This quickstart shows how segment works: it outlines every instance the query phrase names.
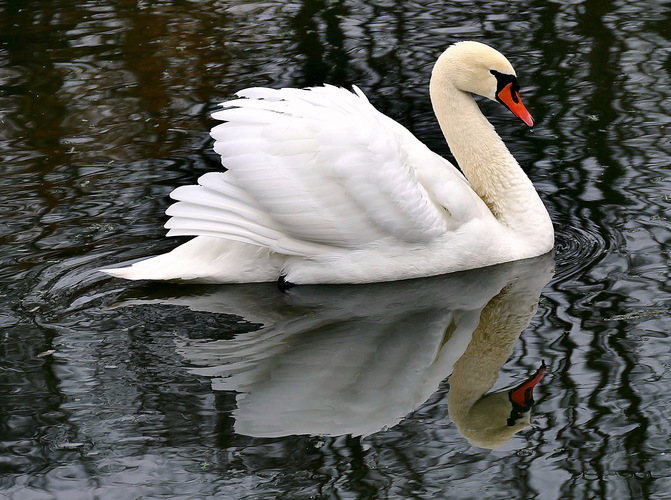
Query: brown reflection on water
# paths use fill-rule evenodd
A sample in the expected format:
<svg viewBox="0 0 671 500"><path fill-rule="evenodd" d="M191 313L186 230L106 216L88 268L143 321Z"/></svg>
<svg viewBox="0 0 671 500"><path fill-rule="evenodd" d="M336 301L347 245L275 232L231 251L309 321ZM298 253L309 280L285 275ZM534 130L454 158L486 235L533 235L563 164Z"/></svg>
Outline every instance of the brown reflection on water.
<svg viewBox="0 0 671 500"><path fill-rule="evenodd" d="M25 146L36 149L43 157L47 170L66 164L75 165L89 162L130 161L142 157L158 158L174 154L194 127L201 129L203 125L193 123L198 111L212 96L189 100L189 89L215 89L215 75L207 70L208 64L216 62L218 75L225 74L225 61L207 59L208 51L204 49L209 39L201 37L210 19L191 16L175 19L172 9L147 10L130 5L116 9L100 7L95 3L83 3L74 8L66 2L49 3L36 10L44 15L35 16L35 10L24 8L8 9L3 17L8 65L13 69L7 87L14 103L7 116L17 127L14 139L24 141Z"/></svg>
<svg viewBox="0 0 671 500"><path fill-rule="evenodd" d="M668 5L655 1L502 2L334 1L150 1L0 0L0 470L0 495L25 493L19 484L31 484L39 496L51 487L109 497L157 496L171 489L197 497L212 495L245 498L282 491L289 497L329 495L377 497L458 498L505 494L508 498L659 498L671 491L669 434L671 379L669 364L669 183L671 103ZM535 428L522 449L486 453L465 447L445 412L446 383L409 419L370 438L312 436L258 439L237 435L229 417L235 406L235 393L216 393L175 353L175 331L212 341L233 336L245 327L234 317L218 318L177 308L167 311L148 305L123 313L105 308L127 286L98 276L94 269L113 262L160 253L176 243L162 237L169 191L220 165L209 147L210 110L233 92L252 85L303 86L325 82L360 86L380 110L399 120L436 151L448 154L427 98L428 76L435 57L448 43L467 38L487 41L509 56L519 74L526 103L540 122L532 131L522 130L498 106L480 103L546 200L557 229L557 275L542 295L537 314L500 373L505 383L524 370L523 358L545 359L551 368L539 389Z"/></svg>

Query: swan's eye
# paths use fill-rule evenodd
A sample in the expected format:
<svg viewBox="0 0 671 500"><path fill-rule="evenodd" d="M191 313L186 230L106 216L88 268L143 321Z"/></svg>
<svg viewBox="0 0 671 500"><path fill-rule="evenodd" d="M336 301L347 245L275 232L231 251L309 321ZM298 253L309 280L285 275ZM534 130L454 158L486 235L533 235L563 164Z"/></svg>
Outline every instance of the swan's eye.
<svg viewBox="0 0 671 500"><path fill-rule="evenodd" d="M496 94L498 98L500 92L502 92L508 86L513 102L517 104L519 101L519 92L520 88L519 83L515 75L501 73L495 70L490 70L490 73L494 75L497 81L497 87Z"/></svg>

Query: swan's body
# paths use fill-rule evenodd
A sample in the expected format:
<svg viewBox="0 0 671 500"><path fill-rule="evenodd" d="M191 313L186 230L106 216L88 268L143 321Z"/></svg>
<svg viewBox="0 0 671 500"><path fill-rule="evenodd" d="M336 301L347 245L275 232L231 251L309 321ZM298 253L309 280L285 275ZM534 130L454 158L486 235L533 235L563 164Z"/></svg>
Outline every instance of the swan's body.
<svg viewBox="0 0 671 500"><path fill-rule="evenodd" d="M210 282L261 282L282 279L292 283L356 283L394 280L441 274L537 256L548 252L553 246L552 223L532 184L470 96L471 92L502 102L530 126L532 119L519 100L514 70L500 53L477 42L460 42L444 52L434 67L430 87L433 106L442 130L464 174L431 151L402 126L376 110L356 87L354 93L331 86L300 90L252 88L237 93L239 98L226 102L214 117L225 122L212 129L216 149L228 171L203 175L198 186L179 187L170 195L179 201L168 209L170 235L198 236L170 252L124 268L106 270L109 274L130 279L187 280Z"/></svg>

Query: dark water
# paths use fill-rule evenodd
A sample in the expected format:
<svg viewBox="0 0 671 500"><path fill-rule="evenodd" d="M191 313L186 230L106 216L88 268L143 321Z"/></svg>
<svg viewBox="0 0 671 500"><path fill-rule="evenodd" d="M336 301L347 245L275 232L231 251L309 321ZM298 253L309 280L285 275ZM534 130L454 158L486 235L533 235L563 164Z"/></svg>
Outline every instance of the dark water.
<svg viewBox="0 0 671 500"><path fill-rule="evenodd" d="M671 364L669 275L671 166L671 4L653 0L524 1L508 2L310 1L301 2L0 0L0 473L1 498L430 498L671 499ZM437 152L449 154L431 113L427 87L432 62L449 43L465 39L483 40L505 53L517 68L525 103L539 123L531 132L493 103L482 107L533 180L550 211L557 233L556 255L477 272L403 283L357 287L301 287L283 295L272 285L205 287L130 284L96 273L99 267L168 250L178 243L162 236L169 191L219 167L207 135L215 103L246 86L359 85L379 109L400 121ZM481 420L496 417L496 393L529 377L544 359L547 365L528 424L492 451Z"/></svg>

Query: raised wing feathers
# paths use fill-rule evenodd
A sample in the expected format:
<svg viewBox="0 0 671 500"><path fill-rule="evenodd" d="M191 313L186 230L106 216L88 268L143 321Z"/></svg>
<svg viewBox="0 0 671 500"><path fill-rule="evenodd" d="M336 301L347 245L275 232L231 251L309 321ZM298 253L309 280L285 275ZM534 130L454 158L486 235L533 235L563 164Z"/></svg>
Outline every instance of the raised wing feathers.
<svg viewBox="0 0 671 500"><path fill-rule="evenodd" d="M222 104L223 110L214 113L214 117L225 122L213 128L214 146L228 172L207 174L199 180L199 185L176 189L172 196L179 201L169 209L171 234L208 234L247 242L292 254L311 254L325 250L330 246L355 248L380 239L391 237L407 242L427 241L444 233L448 226L447 213L434 194L422 185L412 164L412 156L441 161L400 125L378 112L356 88L355 94L340 88L327 86L310 89L279 89L251 88L238 93L238 98Z"/></svg>

